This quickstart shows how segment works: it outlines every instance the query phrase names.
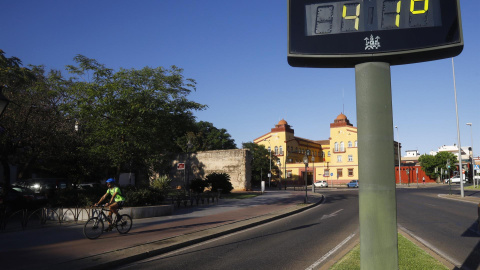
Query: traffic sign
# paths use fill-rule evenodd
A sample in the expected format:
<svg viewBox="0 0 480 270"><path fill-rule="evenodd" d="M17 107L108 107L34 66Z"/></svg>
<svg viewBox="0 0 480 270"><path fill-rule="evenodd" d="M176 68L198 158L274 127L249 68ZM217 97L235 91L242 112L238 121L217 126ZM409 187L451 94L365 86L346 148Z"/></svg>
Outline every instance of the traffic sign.
<svg viewBox="0 0 480 270"><path fill-rule="evenodd" d="M480 166L479 165L475 165L474 168L476 170L480 170Z"/></svg>
<svg viewBox="0 0 480 270"><path fill-rule="evenodd" d="M185 170L185 163L178 163L177 166L177 170Z"/></svg>

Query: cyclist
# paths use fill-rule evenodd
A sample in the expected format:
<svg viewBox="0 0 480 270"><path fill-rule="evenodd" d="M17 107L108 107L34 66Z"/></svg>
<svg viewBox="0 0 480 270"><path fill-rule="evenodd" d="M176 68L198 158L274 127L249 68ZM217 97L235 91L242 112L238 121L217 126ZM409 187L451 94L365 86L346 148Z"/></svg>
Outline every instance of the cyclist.
<svg viewBox="0 0 480 270"><path fill-rule="evenodd" d="M108 195L112 195L111 196L109 203L106 203L105 206L108 206L110 211L109 214L109 227L104 231L111 231L113 227L112 223L112 214L115 213L116 215L116 220L118 220L119 216L118 209L124 206L125 199L122 195L120 188L115 185L115 181L112 177L106 181L106 182L108 189L105 195L102 196L98 203L95 204L95 206L99 205L103 200L105 200Z"/></svg>

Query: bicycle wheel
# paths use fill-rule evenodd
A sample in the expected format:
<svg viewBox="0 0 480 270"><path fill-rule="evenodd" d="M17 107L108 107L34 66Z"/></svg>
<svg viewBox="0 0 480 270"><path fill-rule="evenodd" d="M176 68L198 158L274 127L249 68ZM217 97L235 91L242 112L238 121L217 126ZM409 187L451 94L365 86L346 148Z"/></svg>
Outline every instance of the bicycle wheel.
<svg viewBox="0 0 480 270"><path fill-rule="evenodd" d="M104 228L104 224L102 220L97 217L93 217L93 218L88 219L84 226L83 232L85 236L89 239L95 239L99 237L103 232Z"/></svg>
<svg viewBox="0 0 480 270"><path fill-rule="evenodd" d="M129 232L132 226L132 219L129 215L125 214L124 214L120 216L120 220L117 221L116 224L117 231L121 234L125 234Z"/></svg>

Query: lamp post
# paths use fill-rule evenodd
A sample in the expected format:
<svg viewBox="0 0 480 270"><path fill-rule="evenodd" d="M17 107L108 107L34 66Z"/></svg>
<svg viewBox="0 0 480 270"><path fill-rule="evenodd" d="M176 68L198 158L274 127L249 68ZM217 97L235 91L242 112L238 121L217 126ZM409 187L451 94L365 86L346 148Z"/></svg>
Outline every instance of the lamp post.
<svg viewBox="0 0 480 270"><path fill-rule="evenodd" d="M189 153L191 148L193 147L193 143L192 145L190 138L187 143L187 152L186 163L185 170L186 184L187 189L188 187L188 192L190 195L190 190L189 177L187 175L187 168L189 164L188 165L189 157L190 153Z"/></svg>
<svg viewBox="0 0 480 270"><path fill-rule="evenodd" d="M401 154L400 150L399 133L398 128L399 127L395 126L395 129L397 129L397 137L398 155L399 171L398 170L399 178L399 182L400 186L402 184L401 181Z"/></svg>
<svg viewBox="0 0 480 270"><path fill-rule="evenodd" d="M271 170L272 172L271 166L272 152L270 140L268 140L269 144L270 160L270 168L268 176L269 176L269 189L271 185ZM264 141L267 141L265 138Z"/></svg>
<svg viewBox="0 0 480 270"><path fill-rule="evenodd" d="M459 164L460 184L461 194L462 199L464 196L463 174L462 158L461 149L460 130L459 126L458 107L457 99L456 82L455 77L454 60L452 56L452 61L453 81L454 85L455 105L456 112L457 132L458 148Z"/></svg>
<svg viewBox="0 0 480 270"><path fill-rule="evenodd" d="M305 182L305 198L304 203L306 204L308 202L307 187L307 175L308 161L308 157L306 154L303 158L303 161L305 165L305 174L304 178Z"/></svg>
<svg viewBox="0 0 480 270"><path fill-rule="evenodd" d="M474 159L473 148L473 138L472 123L466 123L466 125L470 126L471 132L471 154L472 152L471 159L472 176L472 182L474 185L475 187L475 181L474 177L475 173L474 166L474 161L473 157Z"/></svg>
<svg viewBox="0 0 480 270"><path fill-rule="evenodd" d="M1 117L6 109L6 108L8 105L10 101L10 100L6 98L3 94L1 90L2 90L2 87L0 87L0 117Z"/></svg>
<svg viewBox="0 0 480 270"><path fill-rule="evenodd" d="M279 190L281 190L281 168L280 170L281 166L281 162L279 158L277 161L277 162L279 177Z"/></svg>
<svg viewBox="0 0 480 270"><path fill-rule="evenodd" d="M313 173L312 186L312 192L315 193L315 184L314 186L315 180L315 167L314 163L315 159L314 155L312 155L311 160L313 165L312 166Z"/></svg>
<svg viewBox="0 0 480 270"><path fill-rule="evenodd" d="M287 187L287 170L286 166L288 159L289 155L288 150L286 150L286 154L284 164L284 187L285 191Z"/></svg>

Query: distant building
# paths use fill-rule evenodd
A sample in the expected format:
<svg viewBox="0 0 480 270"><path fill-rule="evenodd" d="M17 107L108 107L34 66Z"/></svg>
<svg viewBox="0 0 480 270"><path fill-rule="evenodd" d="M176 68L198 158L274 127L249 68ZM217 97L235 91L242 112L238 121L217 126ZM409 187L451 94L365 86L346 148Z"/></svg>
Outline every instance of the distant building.
<svg viewBox="0 0 480 270"><path fill-rule="evenodd" d="M286 175L289 184L295 183L304 184L304 177L306 172L309 185L312 181L327 180L330 185L336 185L345 184L354 179L358 179L358 151L357 128L353 126L345 115L342 112L330 125L330 138L323 140L314 140L296 137L293 128L283 119L269 132L255 139L254 143L265 146L272 154L280 160L281 166L281 175ZM394 141L394 159L396 164L398 164L398 151L399 145ZM303 162L303 158L308 151L310 153L307 171Z"/></svg>

